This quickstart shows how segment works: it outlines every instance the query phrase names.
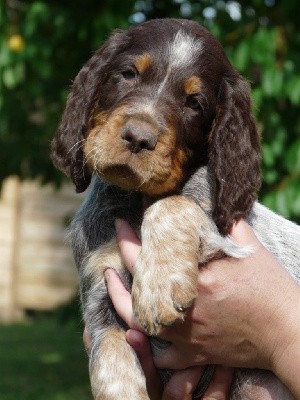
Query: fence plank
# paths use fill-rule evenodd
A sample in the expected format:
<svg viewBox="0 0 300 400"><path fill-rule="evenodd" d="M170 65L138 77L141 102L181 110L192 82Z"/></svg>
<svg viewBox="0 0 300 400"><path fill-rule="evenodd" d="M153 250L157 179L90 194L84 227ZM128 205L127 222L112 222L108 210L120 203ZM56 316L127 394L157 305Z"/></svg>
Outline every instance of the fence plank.
<svg viewBox="0 0 300 400"><path fill-rule="evenodd" d="M83 195L76 195L71 184L64 184L59 191L51 185L41 186L38 181L27 181L20 183L16 177L10 177L3 183L0 201L0 321L16 319L24 309L49 310L70 300L77 290L78 278L69 246L65 241L66 222L72 216L82 200Z"/></svg>

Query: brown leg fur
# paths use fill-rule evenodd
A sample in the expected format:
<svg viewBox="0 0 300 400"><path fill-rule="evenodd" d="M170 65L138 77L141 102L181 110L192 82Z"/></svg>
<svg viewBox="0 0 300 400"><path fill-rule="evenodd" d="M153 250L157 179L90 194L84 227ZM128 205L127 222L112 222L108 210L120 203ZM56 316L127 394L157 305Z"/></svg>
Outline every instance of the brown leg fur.
<svg viewBox="0 0 300 400"><path fill-rule="evenodd" d="M142 241L142 249L135 267L135 275L132 289L133 305L134 311L140 323L150 335L157 335L163 326L171 325L177 319L183 319L185 310L191 305L197 294L197 280L199 257L199 239L201 247L201 255L207 259L209 249L205 247L205 241L201 242L201 238L206 238L206 231L208 227L209 220L205 213L191 200L182 196L172 196L158 201L149 208L145 214L141 229Z"/></svg>
<svg viewBox="0 0 300 400"><path fill-rule="evenodd" d="M134 352L130 346L126 341L125 336L125 331L117 328L108 328L102 335L101 343L93 355L93 362L90 368L90 373L92 385L92 389L95 400L149 400L146 388L145 378Z"/></svg>

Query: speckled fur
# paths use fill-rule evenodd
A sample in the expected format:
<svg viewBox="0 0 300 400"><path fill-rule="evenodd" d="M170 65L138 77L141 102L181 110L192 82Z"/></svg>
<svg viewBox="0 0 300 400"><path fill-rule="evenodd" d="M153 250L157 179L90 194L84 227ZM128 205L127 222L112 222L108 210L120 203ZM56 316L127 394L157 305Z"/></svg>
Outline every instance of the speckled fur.
<svg viewBox="0 0 300 400"><path fill-rule="evenodd" d="M184 319L184 312L192 303L197 293L197 281L198 263L226 254L235 257L245 257L252 249L238 247L226 236L235 219L247 218L260 239L298 281L300 268L298 253L300 234L300 228L255 202L260 182L259 164L260 158L260 140L252 113L248 84L232 67L218 41L204 28L193 21L166 19L149 21L126 31L116 31L83 67L74 81L62 120L52 144L52 157L56 166L72 178L78 192L84 191L92 180L88 196L70 226L69 234L79 272L84 321L91 338L90 373L93 394L96 400L148 400L145 378L135 354L125 340L126 326L114 310L108 296L103 273L107 267L115 268L132 294L134 311L139 321L151 335L157 335L163 326L172 324L176 319ZM231 394L231 400L290 400L292 396L273 375L264 371L238 370ZM133 281L123 265L116 242L114 224L116 218L126 219L141 237L142 247ZM205 370L193 398L200 398L211 379L214 369L211 365ZM152 337L153 350L158 351L167 344ZM162 380L166 383L172 371L161 371ZM144 201L150 204L143 216Z"/></svg>

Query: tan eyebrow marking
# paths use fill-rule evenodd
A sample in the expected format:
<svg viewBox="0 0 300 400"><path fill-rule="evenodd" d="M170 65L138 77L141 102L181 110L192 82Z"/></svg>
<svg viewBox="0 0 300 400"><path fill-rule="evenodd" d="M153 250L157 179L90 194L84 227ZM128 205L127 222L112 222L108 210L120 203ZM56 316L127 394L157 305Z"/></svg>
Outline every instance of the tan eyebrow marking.
<svg viewBox="0 0 300 400"><path fill-rule="evenodd" d="M137 57L134 64L139 73L141 74L147 70L151 65L153 61L153 60L150 54L146 53Z"/></svg>
<svg viewBox="0 0 300 400"><path fill-rule="evenodd" d="M201 79L195 76L193 76L189 78L184 82L184 90L187 95L189 95L196 94L200 92L202 88L202 83Z"/></svg>

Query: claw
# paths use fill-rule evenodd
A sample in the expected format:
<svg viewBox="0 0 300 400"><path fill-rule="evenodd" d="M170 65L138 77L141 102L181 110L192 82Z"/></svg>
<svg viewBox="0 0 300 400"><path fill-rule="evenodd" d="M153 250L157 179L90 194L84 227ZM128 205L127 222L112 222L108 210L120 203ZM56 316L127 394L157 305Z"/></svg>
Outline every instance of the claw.
<svg viewBox="0 0 300 400"><path fill-rule="evenodd" d="M186 304L180 304L174 303L174 306L177 311L182 313L189 309L192 305L194 301L193 299L192 301L191 301Z"/></svg>
<svg viewBox="0 0 300 400"><path fill-rule="evenodd" d="M175 309L180 312L184 312L185 310L186 309L182 306L178 305L175 304Z"/></svg>

